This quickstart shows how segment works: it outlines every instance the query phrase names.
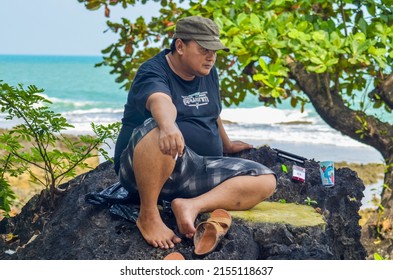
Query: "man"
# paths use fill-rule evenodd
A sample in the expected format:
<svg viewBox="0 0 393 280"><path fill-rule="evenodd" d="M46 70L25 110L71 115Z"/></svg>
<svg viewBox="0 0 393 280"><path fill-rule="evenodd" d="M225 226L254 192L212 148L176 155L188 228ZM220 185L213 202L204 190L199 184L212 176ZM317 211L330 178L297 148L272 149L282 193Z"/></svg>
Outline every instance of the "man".
<svg viewBox="0 0 393 280"><path fill-rule="evenodd" d="M220 208L228 210L246 210L270 196L276 188L276 176L270 169L256 162L230 157L223 157L223 153L234 153L253 147L241 141L230 141L219 116L221 108L217 71L214 66L217 50L229 50L220 42L218 26L211 20L197 16L191 16L178 21L170 50L165 50L143 64L138 71L129 93L122 121L123 125L115 148L115 170L119 175L121 184L134 196L140 196L140 212L137 222L137 226L145 240L154 247L171 248L182 240L162 222L157 205L158 198L170 201L180 233L190 239L195 233L194 223L198 214Z"/></svg>

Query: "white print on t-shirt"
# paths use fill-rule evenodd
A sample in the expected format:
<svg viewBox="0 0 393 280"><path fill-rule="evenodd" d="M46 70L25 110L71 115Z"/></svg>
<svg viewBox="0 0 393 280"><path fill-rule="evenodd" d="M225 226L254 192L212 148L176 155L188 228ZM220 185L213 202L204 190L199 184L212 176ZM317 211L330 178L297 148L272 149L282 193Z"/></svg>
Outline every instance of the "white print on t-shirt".
<svg viewBox="0 0 393 280"><path fill-rule="evenodd" d="M207 105L209 103L209 99L207 95L207 91L203 92L199 92L186 96L182 96L184 105L192 107L196 107L198 110L199 106Z"/></svg>

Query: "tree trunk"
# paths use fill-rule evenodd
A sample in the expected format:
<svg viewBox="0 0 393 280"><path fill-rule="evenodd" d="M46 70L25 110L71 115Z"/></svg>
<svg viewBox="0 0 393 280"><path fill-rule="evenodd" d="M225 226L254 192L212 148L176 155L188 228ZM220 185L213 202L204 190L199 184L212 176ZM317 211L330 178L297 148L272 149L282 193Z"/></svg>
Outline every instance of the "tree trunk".
<svg viewBox="0 0 393 280"><path fill-rule="evenodd" d="M384 213L386 214L383 216L391 221L393 221L393 190L392 192L393 186L393 155L391 155L386 161L386 170L384 182L384 187L381 196L381 204L384 208Z"/></svg>

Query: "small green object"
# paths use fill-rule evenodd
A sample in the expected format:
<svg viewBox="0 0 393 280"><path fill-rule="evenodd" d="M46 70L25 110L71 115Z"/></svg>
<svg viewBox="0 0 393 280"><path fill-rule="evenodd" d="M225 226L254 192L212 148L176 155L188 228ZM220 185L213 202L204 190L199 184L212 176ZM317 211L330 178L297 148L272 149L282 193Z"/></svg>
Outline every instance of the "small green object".
<svg viewBox="0 0 393 280"><path fill-rule="evenodd" d="M287 168L285 164L282 164L281 167L282 167L282 171L286 173L288 173L288 172Z"/></svg>
<svg viewBox="0 0 393 280"><path fill-rule="evenodd" d="M317 205L319 203L317 201L313 200L309 197L307 197L304 201L307 205L311 206L313 204Z"/></svg>
<svg viewBox="0 0 393 280"><path fill-rule="evenodd" d="M374 255L374 260L388 260L388 258L385 258L378 254L379 253L374 253L373 257Z"/></svg>

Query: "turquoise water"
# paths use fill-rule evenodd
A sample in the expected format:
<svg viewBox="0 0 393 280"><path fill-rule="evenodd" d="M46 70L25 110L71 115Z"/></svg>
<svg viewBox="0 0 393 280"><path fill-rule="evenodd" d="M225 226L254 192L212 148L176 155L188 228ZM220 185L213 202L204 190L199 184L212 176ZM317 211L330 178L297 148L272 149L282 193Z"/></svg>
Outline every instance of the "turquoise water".
<svg viewBox="0 0 393 280"><path fill-rule="evenodd" d="M116 122L121 120L124 104L128 93L124 89L120 89L120 84L115 83L115 76L109 74L110 68L93 66L101 61L101 57L77 56L36 56L0 55L0 80L14 86L22 84L26 87L32 84L44 89L44 95L53 102L52 109L66 117L69 122L76 127L69 132L78 134L91 132L91 123L104 124ZM372 149L332 129L323 122L311 106L307 106L304 113L300 113L299 109L292 109L288 103L284 103L280 108L268 108L261 105L256 96L250 95L239 107L223 108L222 119L234 122L225 126L230 139L247 141L257 146L267 144L273 147L295 151L303 156L318 159L318 155L325 160L345 160L353 162L375 162L380 160L379 153ZM4 115L0 115L0 127L7 128L15 124L4 120ZM301 122L301 124L287 124L291 122ZM358 156L363 153L362 158Z"/></svg>
<svg viewBox="0 0 393 280"><path fill-rule="evenodd" d="M113 82L113 76L109 76L109 68L95 67L93 66L100 61L100 57L47 56L0 56L0 78L9 84L15 85L20 83L26 86L32 84L44 89L47 96L54 102L55 110L59 112L68 112L78 109L86 110L96 108L121 108L124 102L125 91L118 88L121 86Z"/></svg>

